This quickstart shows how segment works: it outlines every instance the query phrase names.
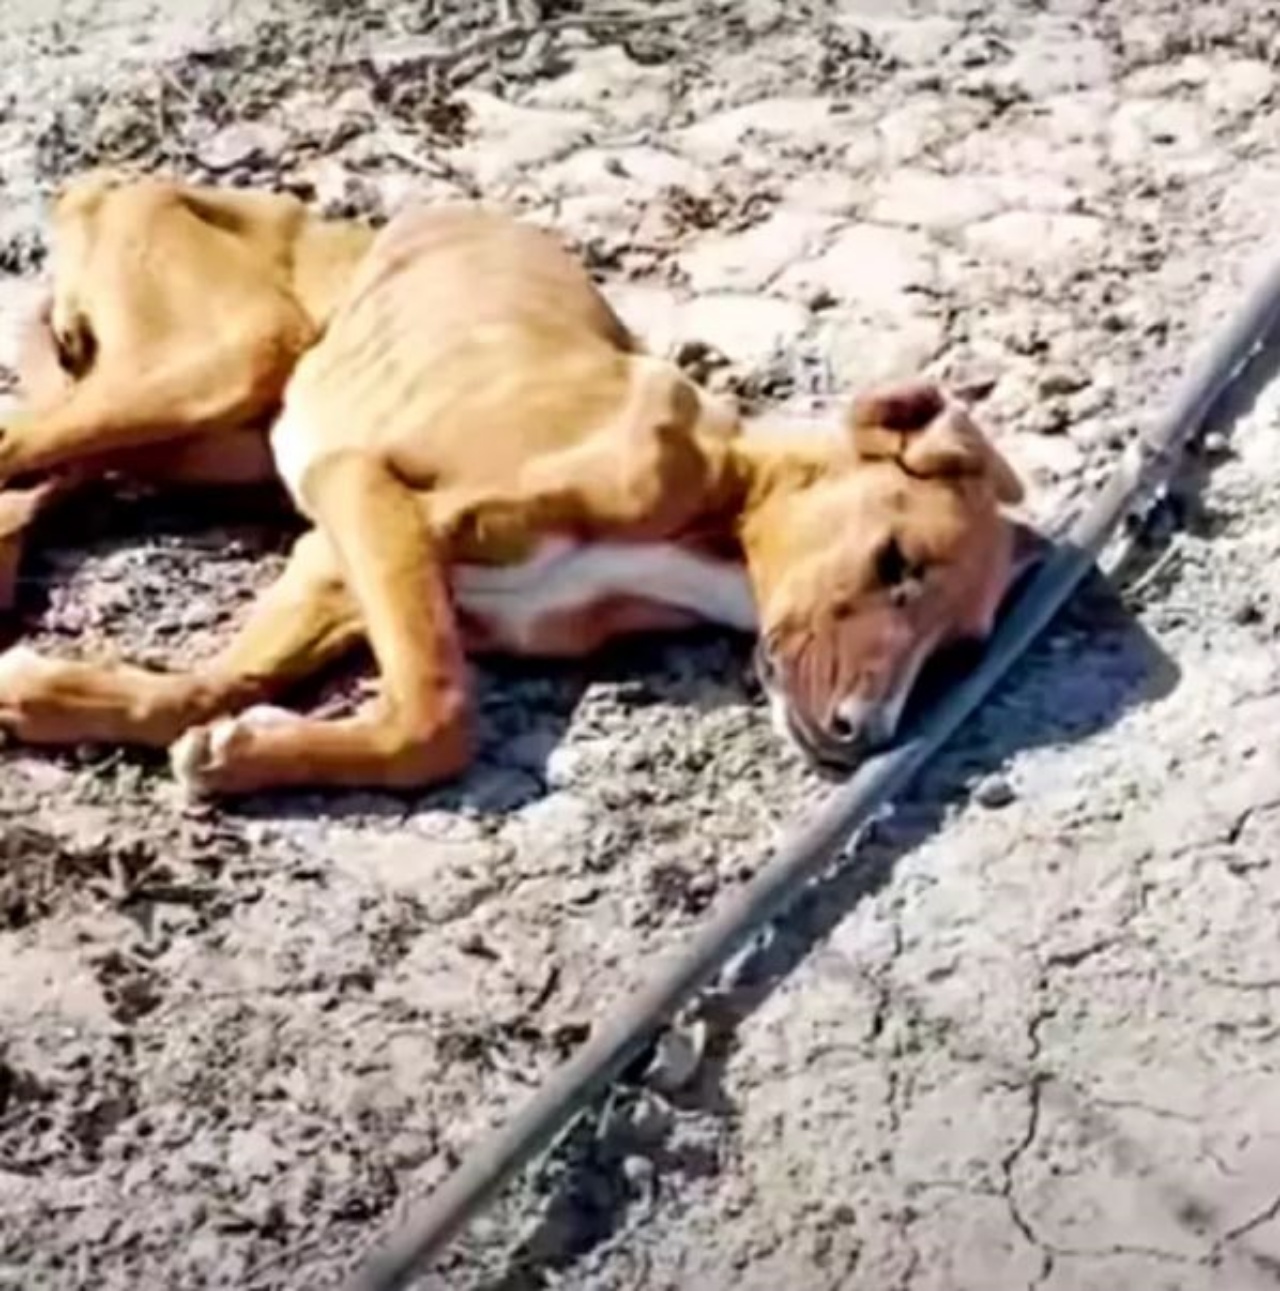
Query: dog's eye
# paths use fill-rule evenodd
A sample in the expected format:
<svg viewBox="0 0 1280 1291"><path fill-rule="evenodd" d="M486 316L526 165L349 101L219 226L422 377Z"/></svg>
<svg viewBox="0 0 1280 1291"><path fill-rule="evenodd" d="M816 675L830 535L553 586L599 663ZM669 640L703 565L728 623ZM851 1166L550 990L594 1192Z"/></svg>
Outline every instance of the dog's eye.
<svg viewBox="0 0 1280 1291"><path fill-rule="evenodd" d="M892 537L876 552L875 563L875 572L878 583L885 588L894 588L906 581L911 573L910 565L898 541Z"/></svg>

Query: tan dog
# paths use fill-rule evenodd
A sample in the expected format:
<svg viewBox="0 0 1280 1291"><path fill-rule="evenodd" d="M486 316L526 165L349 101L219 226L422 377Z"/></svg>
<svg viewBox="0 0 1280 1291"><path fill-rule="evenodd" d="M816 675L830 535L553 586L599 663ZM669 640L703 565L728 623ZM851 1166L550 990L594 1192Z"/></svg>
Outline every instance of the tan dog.
<svg viewBox="0 0 1280 1291"><path fill-rule="evenodd" d="M284 784L417 786L458 774L472 755L466 650L580 655L621 634L713 621L760 634L763 673L780 726L817 760L847 764L892 735L921 663L945 641L985 635L1013 572L1014 529L999 508L1022 494L1013 472L965 414L927 383L859 401L842 433L808 438L740 436L737 420L666 362L643 354L581 268L550 236L501 215L460 207L401 215L371 245L335 310L336 290L287 291L284 299L319 301L311 309L267 311L247 281L251 317L239 322L230 276L206 294L220 303L193 316L189 301L206 297L198 242L173 243L173 277L151 253L149 317L171 323L183 342L166 349L165 326L145 327L117 302L115 343L92 346L84 386L107 353L123 373L128 335L143 333L170 378L153 381L142 363L141 401L120 385L95 397L96 425L129 433L78 436L105 452L148 443L148 433L241 434L245 420L276 399L299 352L270 441L279 476L314 529L299 541L286 571L223 654L189 674L52 661L19 647L0 657L0 726L34 742L105 741L170 746L177 775L196 791L231 793ZM382 686L379 698L351 717L319 721L260 704L364 640L372 647ZM37 416L9 427L5 455L31 470L68 462L72 418L53 436ZM57 299L76 301L75 284L60 261ZM139 186L158 204L177 190L154 184Z"/></svg>

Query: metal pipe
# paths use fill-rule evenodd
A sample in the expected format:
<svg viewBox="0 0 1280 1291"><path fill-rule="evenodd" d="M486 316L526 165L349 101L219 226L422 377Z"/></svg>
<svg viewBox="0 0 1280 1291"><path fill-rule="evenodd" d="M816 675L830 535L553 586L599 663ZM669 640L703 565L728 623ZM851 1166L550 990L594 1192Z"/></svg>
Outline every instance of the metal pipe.
<svg viewBox="0 0 1280 1291"><path fill-rule="evenodd" d="M869 761L834 791L779 847L767 865L708 920L687 945L669 957L651 978L614 1011L508 1122L475 1147L458 1168L389 1241L368 1258L347 1284L347 1291L399 1291L414 1277L521 1167L551 1144L561 1132L637 1055L665 1022L751 937L787 907L880 806L898 792L974 710L1056 614L1126 519L1150 502L1172 475L1187 440L1199 431L1225 391L1280 322L1280 265L1278 261L1185 375L1163 417L1124 451L1118 468L1004 612L977 666L947 693L899 744Z"/></svg>

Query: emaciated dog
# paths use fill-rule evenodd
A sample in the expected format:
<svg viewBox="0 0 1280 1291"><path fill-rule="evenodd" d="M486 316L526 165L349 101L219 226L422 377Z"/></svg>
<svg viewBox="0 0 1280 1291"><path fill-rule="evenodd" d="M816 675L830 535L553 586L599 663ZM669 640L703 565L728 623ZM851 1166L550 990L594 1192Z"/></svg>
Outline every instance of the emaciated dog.
<svg viewBox="0 0 1280 1291"><path fill-rule="evenodd" d="M277 475L312 528L297 542L285 571L222 653L188 673L47 659L20 645L0 656L0 727L31 743L116 742L169 748L174 772L191 791L224 795L283 785L417 787L458 775L472 756L467 652L582 656L616 637L709 621L759 635L758 658L776 726L816 762L847 766L892 736L922 663L945 642L985 636L1014 572L1015 526L1001 509L1022 497L1017 476L963 409L925 381L857 399L839 431L817 435L743 433L736 415L634 340L579 264L545 231L470 204L404 212L379 233L315 219L292 199L98 175L71 187L58 206L51 327L64 380L44 368L57 393L6 423L0 443L0 480L31 479L37 500L86 469L209 483ZM319 720L266 704L363 641L372 648L381 692L352 716Z"/></svg>

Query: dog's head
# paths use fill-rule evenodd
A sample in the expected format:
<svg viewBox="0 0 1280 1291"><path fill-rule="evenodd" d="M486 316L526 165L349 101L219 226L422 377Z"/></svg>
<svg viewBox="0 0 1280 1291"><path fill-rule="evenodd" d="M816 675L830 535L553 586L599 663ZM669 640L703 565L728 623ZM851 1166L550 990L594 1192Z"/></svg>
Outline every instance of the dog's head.
<svg viewBox="0 0 1280 1291"><path fill-rule="evenodd" d="M986 637L1017 568L1017 528L1000 507L1020 501L1024 490L1012 469L967 413L929 382L891 388L855 401L847 419L845 443L819 468L774 480L744 536L761 623L758 665L777 727L813 760L846 767L894 736L914 681L929 656L946 643Z"/></svg>

